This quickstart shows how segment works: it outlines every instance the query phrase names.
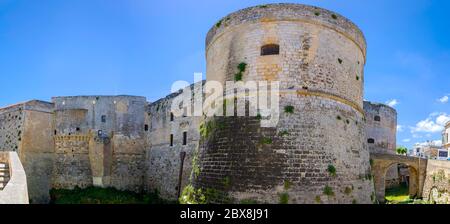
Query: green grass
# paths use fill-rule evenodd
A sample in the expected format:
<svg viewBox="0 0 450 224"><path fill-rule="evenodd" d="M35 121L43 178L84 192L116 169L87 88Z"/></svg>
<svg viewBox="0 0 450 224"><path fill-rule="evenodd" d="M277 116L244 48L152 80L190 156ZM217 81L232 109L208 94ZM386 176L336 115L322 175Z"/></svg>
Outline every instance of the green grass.
<svg viewBox="0 0 450 224"><path fill-rule="evenodd" d="M409 191L408 187L404 184L401 185L401 186L393 188L387 189L385 195L386 203L391 204L401 204L410 203L414 201L409 195Z"/></svg>
<svg viewBox="0 0 450 224"><path fill-rule="evenodd" d="M50 204L172 204L177 202L172 202L166 201L160 198L158 192L147 194L140 194L128 191L122 191L112 188L102 188L91 187L84 189L76 188L72 190L57 189L52 189L50 192L51 200Z"/></svg>

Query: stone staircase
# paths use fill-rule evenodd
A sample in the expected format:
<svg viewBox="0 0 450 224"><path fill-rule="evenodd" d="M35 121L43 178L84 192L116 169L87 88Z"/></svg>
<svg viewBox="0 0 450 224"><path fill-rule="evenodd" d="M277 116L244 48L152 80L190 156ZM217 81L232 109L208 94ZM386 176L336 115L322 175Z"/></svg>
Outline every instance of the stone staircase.
<svg viewBox="0 0 450 224"><path fill-rule="evenodd" d="M9 181L10 179L10 173L8 164L4 163L0 163L0 191L4 189Z"/></svg>

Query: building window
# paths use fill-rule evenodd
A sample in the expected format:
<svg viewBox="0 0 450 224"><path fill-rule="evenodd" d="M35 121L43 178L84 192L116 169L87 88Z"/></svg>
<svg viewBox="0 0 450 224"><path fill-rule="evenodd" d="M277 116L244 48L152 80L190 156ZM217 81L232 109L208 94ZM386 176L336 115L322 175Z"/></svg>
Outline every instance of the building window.
<svg viewBox="0 0 450 224"><path fill-rule="evenodd" d="M144 130L147 131L149 130L149 125L145 124L144 126Z"/></svg>
<svg viewBox="0 0 450 224"><path fill-rule="evenodd" d="M368 141L369 144L374 144L375 142L375 140L371 138L369 138Z"/></svg>
<svg viewBox="0 0 450 224"><path fill-rule="evenodd" d="M183 145L187 145L187 132L183 132Z"/></svg>
<svg viewBox="0 0 450 224"><path fill-rule="evenodd" d="M102 123L106 123L106 115L102 115L101 117L101 121Z"/></svg>
<svg viewBox="0 0 450 224"><path fill-rule="evenodd" d="M170 113L170 120L171 122L174 121L174 114L172 113Z"/></svg>
<svg viewBox="0 0 450 224"><path fill-rule="evenodd" d="M79 132L81 129L78 127L76 127L76 131Z"/></svg>
<svg viewBox="0 0 450 224"><path fill-rule="evenodd" d="M57 130L54 130L54 135L57 135Z"/></svg>
<svg viewBox="0 0 450 224"><path fill-rule="evenodd" d="M376 121L381 121L381 117L377 115L374 117L375 122Z"/></svg>
<svg viewBox="0 0 450 224"><path fill-rule="evenodd" d="M267 44L269 45L265 45L261 47L261 56L270 55L279 55L279 45L275 44Z"/></svg>
<svg viewBox="0 0 450 224"><path fill-rule="evenodd" d="M174 137L173 139L173 134L171 134L170 137L170 146L173 146L173 141Z"/></svg>

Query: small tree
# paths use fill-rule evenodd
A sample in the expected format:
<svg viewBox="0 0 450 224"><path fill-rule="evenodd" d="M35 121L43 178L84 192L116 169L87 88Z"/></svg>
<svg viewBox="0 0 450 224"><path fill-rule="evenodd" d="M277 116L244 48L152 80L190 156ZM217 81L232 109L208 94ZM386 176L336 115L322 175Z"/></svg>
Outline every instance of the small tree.
<svg viewBox="0 0 450 224"><path fill-rule="evenodd" d="M406 155L408 150L406 147L401 146L400 148L399 146L396 150L397 154L402 155Z"/></svg>

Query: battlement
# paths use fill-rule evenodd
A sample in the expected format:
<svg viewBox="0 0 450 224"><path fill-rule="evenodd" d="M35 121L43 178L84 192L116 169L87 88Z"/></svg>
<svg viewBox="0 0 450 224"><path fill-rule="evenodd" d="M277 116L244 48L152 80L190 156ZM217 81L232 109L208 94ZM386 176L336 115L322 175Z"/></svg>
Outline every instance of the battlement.
<svg viewBox="0 0 450 224"><path fill-rule="evenodd" d="M217 37L239 25L249 23L267 23L273 21L296 21L304 23L309 23L328 28L340 33L350 39L357 44L363 53L364 57L366 56L366 40L361 30L350 20L334 12L318 7L300 4L282 3L277 4L270 4L251 7L240 10L230 14L218 21L210 30L207 35L206 42L206 49L208 49L212 42L214 42Z"/></svg>
<svg viewBox="0 0 450 224"><path fill-rule="evenodd" d="M396 115L397 113L397 112L394 108L382 103L376 103L368 101L364 101L364 109L367 110L375 110L379 111L382 108L390 111L391 113Z"/></svg>

